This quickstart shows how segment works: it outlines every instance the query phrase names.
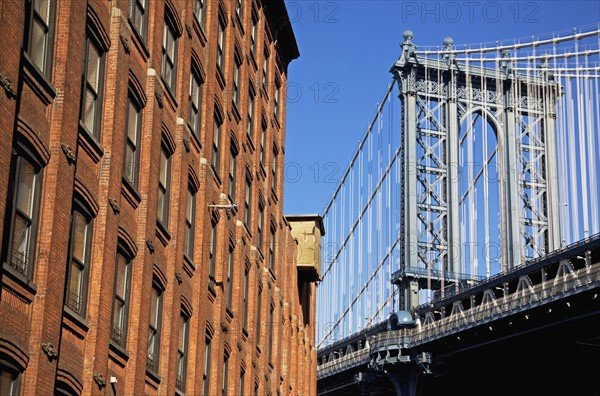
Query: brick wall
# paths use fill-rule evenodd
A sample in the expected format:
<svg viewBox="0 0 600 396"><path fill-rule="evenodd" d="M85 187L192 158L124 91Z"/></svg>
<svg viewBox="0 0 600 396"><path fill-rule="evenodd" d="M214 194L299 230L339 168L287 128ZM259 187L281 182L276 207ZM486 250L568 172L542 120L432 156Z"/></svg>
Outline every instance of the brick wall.
<svg viewBox="0 0 600 396"><path fill-rule="evenodd" d="M0 206L1 274L0 311L0 370L13 375L16 394L202 394L206 382L210 394L220 394L226 367L228 394L279 394L315 394L314 318L305 321L297 294L296 245L282 212L287 64L299 55L283 2L243 1L238 14L237 0L205 1L203 13L193 1L150 1L135 15L136 3L125 0L54 1L47 14L34 14L30 2L0 2L0 112ZM28 246L30 272L14 270L16 192L25 190L17 181L18 163L33 163L40 179L39 199L34 201L31 235ZM140 164L133 183L125 177L127 134L133 130L128 99L141 109L139 139L133 139ZM130 284L124 295L126 320L119 337L115 331L117 264L120 256L129 265ZM75 251L85 244L87 249L78 304L69 306L69 278L73 282ZM148 357L153 287L159 290L161 300L157 331L160 336L150 366ZM198 129L190 121L190 75L193 71L202 81ZM188 186L195 192L193 254L185 250ZM82 245L72 233L72 211L82 211L92 225ZM40 64L39 45L30 33L39 19L48 25L46 62ZM179 378L180 318L182 311L188 319L188 345L183 351L186 363L185 377ZM213 126L215 112L221 124L217 152L221 161L213 168ZM159 180L166 180L167 215L158 219ZM178 48L163 58L164 28L170 31ZM253 134L248 136L249 90L254 91ZM237 154L234 190L229 173L232 144ZM95 74L88 72L95 50L104 64ZM250 217L246 223L246 179L251 181ZM169 169L161 179L161 151L168 153ZM259 205L264 211L262 244L259 244ZM267 83L263 86L264 54L268 54ZM210 359L204 359L207 334L211 345ZM164 69L166 63L174 65L172 80ZM233 250L232 270L229 274L229 251ZM214 223L217 231L214 246L211 237ZM231 304L227 307L227 291L231 287ZM204 375L206 361L210 364L207 380ZM242 324L247 303L247 325ZM238 101L233 103L236 82ZM275 115L275 96L280 110ZM215 264L211 275L211 253ZM243 392L240 375L244 371Z"/></svg>

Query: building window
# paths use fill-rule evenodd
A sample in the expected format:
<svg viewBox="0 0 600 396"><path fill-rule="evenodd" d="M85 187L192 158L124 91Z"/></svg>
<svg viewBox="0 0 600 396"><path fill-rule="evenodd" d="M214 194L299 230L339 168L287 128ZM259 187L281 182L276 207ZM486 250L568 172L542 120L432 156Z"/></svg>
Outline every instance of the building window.
<svg viewBox="0 0 600 396"><path fill-rule="evenodd" d="M228 380L229 354L226 350L224 356L223 372L222 391L222 395L225 396L227 395Z"/></svg>
<svg viewBox="0 0 600 396"><path fill-rule="evenodd" d="M164 143L161 146L159 165L158 192L157 218L165 227L168 223L169 201L170 166L171 155Z"/></svg>
<svg viewBox="0 0 600 396"><path fill-rule="evenodd" d="M242 63L241 59L239 55L236 50L234 58L234 68L233 85L232 90L233 102L237 110L239 107L239 103L240 95L239 91L240 87L240 71Z"/></svg>
<svg viewBox="0 0 600 396"><path fill-rule="evenodd" d="M32 62L46 77L50 77L53 47L53 43L55 12L56 2L48 0L28 0L29 21L27 43L27 52Z"/></svg>
<svg viewBox="0 0 600 396"><path fill-rule="evenodd" d="M255 339L257 346L260 345L261 329L261 316L262 294L262 287L260 284L258 290L257 302L257 306L256 315L257 319L255 335L256 337Z"/></svg>
<svg viewBox="0 0 600 396"><path fill-rule="evenodd" d="M258 26L258 18L254 10L252 10L251 20L252 24L251 32L250 37L250 45L251 53L254 59L256 59L257 34Z"/></svg>
<svg viewBox="0 0 600 396"><path fill-rule="evenodd" d="M148 19L147 0L130 0L129 5L129 18L134 28L134 29L141 38L144 43L147 39L147 23Z"/></svg>
<svg viewBox="0 0 600 396"><path fill-rule="evenodd" d="M186 312L182 310L180 315L179 338L179 342L177 360L177 367L176 388L184 392L185 388L187 366L187 354L188 348L189 326L189 316Z"/></svg>
<svg viewBox="0 0 600 396"><path fill-rule="evenodd" d="M247 331L248 327L248 320L249 288L249 283L250 279L249 272L249 268L246 268L244 272L243 301L243 330Z"/></svg>
<svg viewBox="0 0 600 396"><path fill-rule="evenodd" d="M242 368L240 371L240 376L239 389L238 396L243 396L244 394L244 386L245 376L245 372Z"/></svg>
<svg viewBox="0 0 600 396"><path fill-rule="evenodd" d="M194 16L199 25L203 30L205 29L206 15L206 7L205 0L194 0Z"/></svg>
<svg viewBox="0 0 600 396"><path fill-rule="evenodd" d="M3 365L0 365L0 395L5 396L16 396L20 395L21 381L21 376L19 371L12 368L7 367Z"/></svg>
<svg viewBox="0 0 600 396"><path fill-rule="evenodd" d="M276 227L273 223L270 228L269 250L269 267L272 272L275 273L275 245Z"/></svg>
<svg viewBox="0 0 600 396"><path fill-rule="evenodd" d="M236 13L240 20L243 20L243 0L236 0Z"/></svg>
<svg viewBox="0 0 600 396"><path fill-rule="evenodd" d="M177 45L177 37L174 20L165 8L165 13L163 35L162 58L162 77L167 86L172 93L176 93L176 83L177 73L176 69Z"/></svg>
<svg viewBox="0 0 600 396"><path fill-rule="evenodd" d="M190 82L189 105L189 123L192 130L197 137L200 137L201 125L201 110L202 100L203 82L200 73L194 65L191 67Z"/></svg>
<svg viewBox="0 0 600 396"><path fill-rule="evenodd" d="M41 192L41 168L33 165L23 156L15 156L13 204L11 214L9 240L8 263L17 271L29 279L33 278L33 267L35 255Z"/></svg>
<svg viewBox="0 0 600 396"><path fill-rule="evenodd" d="M269 52L266 46L264 49L263 70L262 82L264 90L268 93L268 85L269 75L268 77L269 71Z"/></svg>
<svg viewBox="0 0 600 396"><path fill-rule="evenodd" d="M230 241L228 253L228 264L226 290L226 308L232 313L232 306L233 284L233 271L235 255L234 242Z"/></svg>
<svg viewBox="0 0 600 396"><path fill-rule="evenodd" d="M221 133L221 129L223 121L221 116L216 110L214 115L213 130L212 153L212 162L211 164L214 172L218 177L220 174L220 157Z"/></svg>
<svg viewBox="0 0 600 396"><path fill-rule="evenodd" d="M258 247L261 252L263 248L264 236L264 225L265 207L264 203L261 198L259 202L259 207L258 224L257 235Z"/></svg>
<svg viewBox="0 0 600 396"><path fill-rule="evenodd" d="M185 255L189 261L193 262L194 252L195 223L196 190L191 183L188 183L188 188L187 195L185 231L184 250Z"/></svg>
<svg viewBox="0 0 600 396"><path fill-rule="evenodd" d="M120 346L125 348L127 332L129 307L129 297L131 281L131 259L123 254L120 250L117 253L115 279L114 301L111 334L111 339Z"/></svg>
<svg viewBox="0 0 600 396"><path fill-rule="evenodd" d="M128 102L127 119L127 130L124 161L123 176L130 185L137 188L138 183L140 152L140 144L142 120L142 111L141 106L129 96Z"/></svg>
<svg viewBox="0 0 600 396"><path fill-rule="evenodd" d="M267 128L267 124L265 120L263 119L261 123L261 133L260 148L259 161L262 168L263 170L265 167L265 156L266 142Z"/></svg>
<svg viewBox="0 0 600 396"><path fill-rule="evenodd" d="M104 53L96 43L88 36L86 47L85 63L83 79L84 83L81 113L81 121L88 132L98 140L100 137L100 131L102 107L103 78L104 68Z"/></svg>
<svg viewBox="0 0 600 396"><path fill-rule="evenodd" d="M147 359L146 368L155 372L158 371L159 364L160 342L162 307L163 290L153 281L150 302L150 313L149 328L147 352Z"/></svg>
<svg viewBox="0 0 600 396"><path fill-rule="evenodd" d="M254 115L254 105L255 93L253 88L251 84L249 84L248 104L247 121L247 135L250 141L254 140L253 139L254 127L253 119Z"/></svg>
<svg viewBox="0 0 600 396"><path fill-rule="evenodd" d="M271 187L274 193L277 193L278 181L278 149L274 144L273 149L273 162L271 170L272 176L271 183Z"/></svg>
<svg viewBox="0 0 600 396"><path fill-rule="evenodd" d="M229 198L235 203L236 188L237 178L237 161L238 151L232 141L230 145L230 149L229 172L229 183L228 190Z"/></svg>
<svg viewBox="0 0 600 396"><path fill-rule="evenodd" d="M209 289L214 290L215 279L216 267L216 261L217 239L218 235L217 230L217 223L211 220L210 250L209 253Z"/></svg>
<svg viewBox="0 0 600 396"><path fill-rule="evenodd" d="M225 18L219 12L218 27L219 27L217 41L217 67L220 72L224 73L225 52L226 38L226 25Z"/></svg>
<svg viewBox="0 0 600 396"><path fill-rule="evenodd" d="M273 329L275 324L274 323L274 306L270 305L269 315L268 334L268 343L267 341L268 349L268 362L272 367L273 365Z"/></svg>
<svg viewBox="0 0 600 396"><path fill-rule="evenodd" d="M68 286L66 300L66 305L81 316L85 315L86 300L88 281L92 241L92 218L78 207L72 212L70 246L70 256L68 272Z"/></svg>
<svg viewBox="0 0 600 396"><path fill-rule="evenodd" d="M203 380L203 396L209 396L210 384L211 362L211 343L212 339L211 335L207 332L205 339L204 367Z"/></svg>
<svg viewBox="0 0 600 396"><path fill-rule="evenodd" d="M280 80L276 79L275 89L274 102L274 114L276 119L279 120L279 107L280 97L281 85Z"/></svg>
<svg viewBox="0 0 600 396"><path fill-rule="evenodd" d="M246 183L244 203L244 224L249 231L251 228L251 214L252 192L252 180L250 175L248 171L246 173Z"/></svg>

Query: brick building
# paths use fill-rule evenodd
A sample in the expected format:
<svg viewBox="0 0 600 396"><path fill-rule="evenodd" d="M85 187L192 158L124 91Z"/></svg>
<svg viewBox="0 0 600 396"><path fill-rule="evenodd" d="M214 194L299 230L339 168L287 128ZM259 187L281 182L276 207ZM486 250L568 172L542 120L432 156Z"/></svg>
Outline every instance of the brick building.
<svg viewBox="0 0 600 396"><path fill-rule="evenodd" d="M318 265L318 240L323 231L319 216L286 218L282 212L287 66L299 53L283 0L0 0L0 274L0 395L94 394L137 395L141 394L238 395L315 394L314 302L317 273L295 263L312 248ZM314 244L299 255L296 243ZM297 223L303 232L292 232Z"/></svg>

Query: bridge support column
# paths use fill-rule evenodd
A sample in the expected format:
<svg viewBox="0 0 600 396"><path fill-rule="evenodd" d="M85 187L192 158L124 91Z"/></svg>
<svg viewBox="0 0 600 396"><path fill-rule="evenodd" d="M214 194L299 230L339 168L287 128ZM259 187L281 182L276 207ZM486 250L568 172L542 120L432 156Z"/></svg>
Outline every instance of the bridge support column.
<svg viewBox="0 0 600 396"><path fill-rule="evenodd" d="M556 140L555 121L556 115L554 109L554 98L552 97L553 91L549 90L548 96L551 96L544 101L547 107L544 119L544 135L546 138L546 156L545 160L547 179L547 202L548 224L548 240L547 253L556 250L562 247L562 243L560 219L560 206L558 190L558 172L557 167L558 157L556 149ZM553 104L548 107L548 103Z"/></svg>
<svg viewBox="0 0 600 396"><path fill-rule="evenodd" d="M386 374L388 378L394 387L397 396L417 396L417 391L418 381L420 373L418 370L409 370L396 373L390 372L386 370Z"/></svg>
<svg viewBox="0 0 600 396"><path fill-rule="evenodd" d="M505 135L499 138L502 143L499 147L501 151L503 189L502 210L503 214L501 217L505 223L503 229L503 242L502 271L507 271L521 264L521 253L519 223L519 208L517 160L517 149L516 122L515 107L518 100L513 88L509 85L505 90L505 117L504 121Z"/></svg>
<svg viewBox="0 0 600 396"><path fill-rule="evenodd" d="M459 118L457 100L457 74L456 70L451 70L448 93L446 117L447 131L447 173L446 178L447 200L448 209L447 212L447 240L448 246L447 263L446 267L442 266L441 286L440 289L443 297L445 285L445 272L451 272L455 274L460 272L461 251L460 228L460 211L459 172L460 158L459 154L460 138L460 127L458 123Z"/></svg>

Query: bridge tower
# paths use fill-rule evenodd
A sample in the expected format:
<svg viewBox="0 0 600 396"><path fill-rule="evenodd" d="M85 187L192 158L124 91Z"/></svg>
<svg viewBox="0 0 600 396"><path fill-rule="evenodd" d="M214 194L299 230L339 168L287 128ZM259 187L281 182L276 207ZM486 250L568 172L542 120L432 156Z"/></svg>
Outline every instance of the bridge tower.
<svg viewBox="0 0 600 396"><path fill-rule="evenodd" d="M477 61L469 61L468 53L460 60L453 52L453 39L445 39L441 58L435 59L417 56L412 32L406 31L403 36L402 54L391 70L399 87L402 114L401 229L403 236L400 269L391 277L399 290L401 309L410 310L417 306L423 289L442 296L449 288L521 265L528 259L541 256L560 247L559 209L555 131L556 103L560 87L542 61L538 72L523 74L513 69L509 51L499 52L495 68L485 67Z"/></svg>

